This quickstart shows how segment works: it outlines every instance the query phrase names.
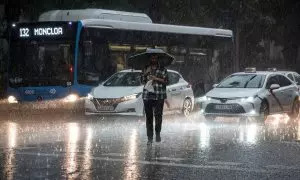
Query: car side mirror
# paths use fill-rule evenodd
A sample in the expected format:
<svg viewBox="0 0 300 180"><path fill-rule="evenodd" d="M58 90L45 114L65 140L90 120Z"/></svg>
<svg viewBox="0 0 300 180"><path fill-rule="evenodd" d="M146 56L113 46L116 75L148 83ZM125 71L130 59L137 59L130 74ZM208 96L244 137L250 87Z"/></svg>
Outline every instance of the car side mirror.
<svg viewBox="0 0 300 180"><path fill-rule="evenodd" d="M213 88L215 88L219 85L217 84L215 84L214 83Z"/></svg>
<svg viewBox="0 0 300 180"><path fill-rule="evenodd" d="M273 90L281 88L280 87L280 85L278 84L273 84L270 86L270 90Z"/></svg>

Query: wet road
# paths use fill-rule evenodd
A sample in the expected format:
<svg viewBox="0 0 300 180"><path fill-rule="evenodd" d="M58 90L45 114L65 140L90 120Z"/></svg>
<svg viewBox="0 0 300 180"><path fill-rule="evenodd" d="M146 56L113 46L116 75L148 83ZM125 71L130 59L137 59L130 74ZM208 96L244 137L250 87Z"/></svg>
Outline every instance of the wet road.
<svg viewBox="0 0 300 180"><path fill-rule="evenodd" d="M271 117L265 125L258 124L254 122L240 123L234 120L227 120L221 119L214 123L205 123L201 117L196 114L190 119L172 116L167 116L163 122L162 143L155 143L151 146L147 146L144 120L132 117L82 117L74 118L67 115L53 114L46 116L41 114L19 117L1 117L0 126L0 179L131 179L252 179L299 179L300 171L300 125L297 121L291 121L283 117Z"/></svg>

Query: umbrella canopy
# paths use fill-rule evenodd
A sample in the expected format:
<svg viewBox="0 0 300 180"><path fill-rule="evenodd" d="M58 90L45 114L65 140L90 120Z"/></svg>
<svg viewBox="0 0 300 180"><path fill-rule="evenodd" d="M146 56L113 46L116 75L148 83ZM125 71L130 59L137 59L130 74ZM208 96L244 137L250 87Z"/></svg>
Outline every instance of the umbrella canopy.
<svg viewBox="0 0 300 180"><path fill-rule="evenodd" d="M152 49L148 48L145 52L134 55L128 58L128 66L135 69L142 69L147 65L149 65L151 60L150 57L153 55L157 55L160 66L164 66L165 67L171 65L174 59L175 58L161 49Z"/></svg>

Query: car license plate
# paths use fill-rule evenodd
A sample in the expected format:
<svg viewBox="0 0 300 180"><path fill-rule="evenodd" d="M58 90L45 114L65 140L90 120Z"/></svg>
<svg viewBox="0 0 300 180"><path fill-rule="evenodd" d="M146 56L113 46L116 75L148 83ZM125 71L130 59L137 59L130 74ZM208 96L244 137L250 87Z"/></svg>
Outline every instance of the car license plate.
<svg viewBox="0 0 300 180"><path fill-rule="evenodd" d="M48 109L48 107L49 109L48 104L42 103L35 103L33 106L34 109Z"/></svg>
<svg viewBox="0 0 300 180"><path fill-rule="evenodd" d="M232 105L215 105L215 109L220 110L229 110L233 109Z"/></svg>
<svg viewBox="0 0 300 180"><path fill-rule="evenodd" d="M96 108L100 111L113 111L114 109L114 107L112 106L99 106Z"/></svg>

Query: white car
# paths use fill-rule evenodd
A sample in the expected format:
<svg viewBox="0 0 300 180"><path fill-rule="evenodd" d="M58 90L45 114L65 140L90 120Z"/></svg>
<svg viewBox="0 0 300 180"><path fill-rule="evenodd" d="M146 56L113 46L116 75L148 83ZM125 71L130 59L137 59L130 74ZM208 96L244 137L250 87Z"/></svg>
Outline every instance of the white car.
<svg viewBox="0 0 300 180"><path fill-rule="evenodd" d="M299 88L300 86L300 76L297 72L291 71L278 71L281 73L285 75L295 83L296 83Z"/></svg>
<svg viewBox="0 0 300 180"><path fill-rule="evenodd" d="M144 108L143 104L142 93L144 85L142 85L140 80L141 74L141 70L124 70L114 74L107 80L101 84L97 87L93 88L88 96L85 101L85 115L96 114L114 114L133 115L144 116ZM186 117L193 110L194 104L194 100L193 91L191 85L183 79L183 77L177 72L172 70L168 70L169 83L167 86L167 99L170 105L169 109L165 103L164 107L164 111L176 111L180 110Z"/></svg>
<svg viewBox="0 0 300 180"><path fill-rule="evenodd" d="M202 98L202 108L201 112L203 113L207 120L213 120L217 117L231 116L246 117L255 117L262 121L266 119L269 114L286 113L292 118L297 117L299 112L299 101L298 99L299 95L298 88L295 83L281 73L274 71L257 71L254 69L248 69L244 72L235 73L226 78L217 85Z"/></svg>

